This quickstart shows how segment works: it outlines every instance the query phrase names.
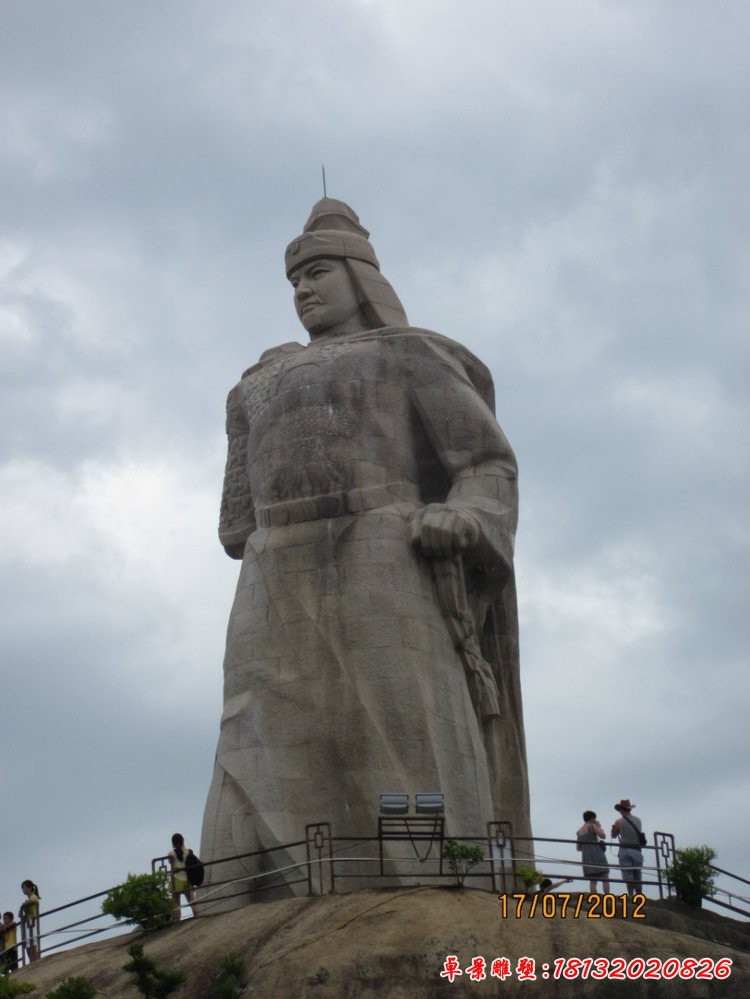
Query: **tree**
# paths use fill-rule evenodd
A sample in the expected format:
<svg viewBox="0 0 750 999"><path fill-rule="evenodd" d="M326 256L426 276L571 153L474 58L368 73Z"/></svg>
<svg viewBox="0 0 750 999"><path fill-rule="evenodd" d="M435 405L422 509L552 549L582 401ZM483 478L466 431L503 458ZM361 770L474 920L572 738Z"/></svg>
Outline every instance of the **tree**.
<svg viewBox="0 0 750 999"><path fill-rule="evenodd" d="M456 876L458 886L462 888L466 876L473 866L484 859L484 853L481 847L461 844L452 839L448 839L444 846L442 855L448 862L450 868Z"/></svg>
<svg viewBox="0 0 750 999"><path fill-rule="evenodd" d="M521 881L525 892L531 892L540 885L544 878L544 874L532 866L519 865L516 870L516 875Z"/></svg>
<svg viewBox="0 0 750 999"><path fill-rule="evenodd" d="M102 912L131 925L138 925L147 930L158 928L168 923L172 917L172 900L167 886L169 876L166 871L159 871L152 874L133 875L129 874L125 883L112 889L107 895L102 905Z"/></svg>
<svg viewBox="0 0 750 999"><path fill-rule="evenodd" d="M678 898L691 907L700 908L704 897L711 897L715 891L715 871L712 863L716 856L715 851L707 845L676 849L673 863L666 868L666 875Z"/></svg>
<svg viewBox="0 0 750 999"><path fill-rule="evenodd" d="M127 948L132 960L123 966L123 970L130 972L135 976L135 985L142 995L148 999L163 999L182 985L185 980L185 974L179 971L170 971L159 969L153 960L144 955L143 948L140 944L132 944Z"/></svg>
<svg viewBox="0 0 750 999"><path fill-rule="evenodd" d="M245 963L237 954L229 953L220 962L221 974L214 991L214 999L236 999L242 992L245 970Z"/></svg>

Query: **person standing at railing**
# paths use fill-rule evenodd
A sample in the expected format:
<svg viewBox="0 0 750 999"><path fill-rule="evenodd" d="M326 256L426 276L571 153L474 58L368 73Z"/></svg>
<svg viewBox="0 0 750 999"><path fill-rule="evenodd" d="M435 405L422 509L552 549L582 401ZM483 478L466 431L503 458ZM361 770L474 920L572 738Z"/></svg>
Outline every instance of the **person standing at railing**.
<svg viewBox="0 0 750 999"><path fill-rule="evenodd" d="M171 878L171 887L173 906L173 921L181 921L181 895L185 895L195 918L198 914L195 904L195 894L187 876L187 857L192 851L185 846L184 838L179 832L172 835L172 848L168 855L172 871Z"/></svg>
<svg viewBox="0 0 750 999"><path fill-rule="evenodd" d="M598 820L595 812L586 809L583 814L584 825L576 832L577 849L582 855L583 875L589 879L589 889L592 894L596 893L597 882L601 880L604 893L610 893L609 876L609 867L607 863L606 848L603 841L606 840L606 834Z"/></svg>
<svg viewBox="0 0 750 999"><path fill-rule="evenodd" d="M40 957L40 936L39 917L40 895L37 885L29 879L22 882L21 887L26 898L19 909L19 917L24 925L26 931L24 935L26 950L31 963Z"/></svg>
<svg viewBox="0 0 750 999"><path fill-rule="evenodd" d="M630 895L642 893L642 872L643 862L642 847L646 841L642 831L641 819L632 815L631 811L635 806L627 799L623 799L618 803L614 805L615 810L620 813L620 818L615 821L612 827L611 834L613 839L619 837L620 846L618 856L623 878L627 885L627 890Z"/></svg>
<svg viewBox="0 0 750 999"><path fill-rule="evenodd" d="M2 938L3 950L1 967L8 973L18 970L17 930L17 925L12 911L7 911L3 913L2 930Z"/></svg>

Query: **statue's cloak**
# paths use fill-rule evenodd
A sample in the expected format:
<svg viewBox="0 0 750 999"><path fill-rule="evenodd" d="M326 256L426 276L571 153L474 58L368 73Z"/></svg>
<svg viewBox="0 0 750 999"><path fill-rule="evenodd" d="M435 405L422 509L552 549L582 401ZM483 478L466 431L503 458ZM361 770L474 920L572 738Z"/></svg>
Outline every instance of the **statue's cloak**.
<svg viewBox="0 0 750 999"><path fill-rule="evenodd" d="M530 836L528 785L520 687L513 545L517 516L517 475L514 455L494 416L494 391L488 369L464 347L436 333L409 327L388 327L354 335L317 339L306 347L293 343L268 351L229 394L227 412L228 453L220 527L222 544L242 565L228 629L222 726L203 827L202 859L212 860L301 840L307 822L328 821L334 836L375 836L380 792L440 791L444 793L447 835L482 836L490 819L509 820L517 836ZM411 518L429 502L464 511L480 528L479 543L460 557L428 559L411 542ZM258 868L251 862L221 865L220 878L245 877Z"/></svg>

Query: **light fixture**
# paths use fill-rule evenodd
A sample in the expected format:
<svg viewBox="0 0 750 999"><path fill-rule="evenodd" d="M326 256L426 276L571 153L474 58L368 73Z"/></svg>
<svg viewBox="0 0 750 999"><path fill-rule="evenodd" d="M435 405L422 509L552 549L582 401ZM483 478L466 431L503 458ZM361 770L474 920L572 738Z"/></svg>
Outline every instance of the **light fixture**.
<svg viewBox="0 0 750 999"><path fill-rule="evenodd" d="M380 798L380 815L393 816L406 815L409 810L409 795L404 793L381 793Z"/></svg>
<svg viewBox="0 0 750 999"><path fill-rule="evenodd" d="M435 816L444 814L444 795L440 792L416 793L415 798L416 805L415 808L417 815L431 815Z"/></svg>

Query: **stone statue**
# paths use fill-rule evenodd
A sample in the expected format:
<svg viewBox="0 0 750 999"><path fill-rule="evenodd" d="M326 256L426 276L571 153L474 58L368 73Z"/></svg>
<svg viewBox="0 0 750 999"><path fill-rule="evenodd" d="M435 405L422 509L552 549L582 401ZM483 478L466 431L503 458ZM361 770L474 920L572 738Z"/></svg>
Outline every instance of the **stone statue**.
<svg viewBox="0 0 750 999"><path fill-rule="evenodd" d="M333 836L376 836L380 793L443 791L447 835L483 836L489 819L510 819L518 836L531 836L519 673L513 551L517 512L517 473L514 455L494 416L494 391L488 369L460 344L431 331L410 327L399 299L379 268L367 231L347 204L326 197L315 205L303 232L286 250L286 268L300 320L311 338L307 346L289 343L267 350L230 392L227 405L228 452L219 533L226 552L242 564L227 635L223 716L215 768L205 812L201 856L207 861L303 840L306 822L329 821ZM259 868L248 860L221 865L221 878L245 879Z"/></svg>

